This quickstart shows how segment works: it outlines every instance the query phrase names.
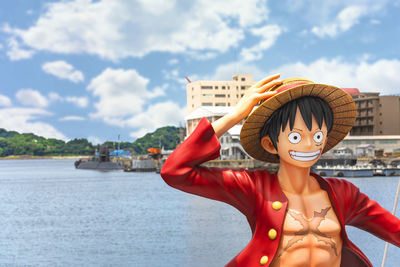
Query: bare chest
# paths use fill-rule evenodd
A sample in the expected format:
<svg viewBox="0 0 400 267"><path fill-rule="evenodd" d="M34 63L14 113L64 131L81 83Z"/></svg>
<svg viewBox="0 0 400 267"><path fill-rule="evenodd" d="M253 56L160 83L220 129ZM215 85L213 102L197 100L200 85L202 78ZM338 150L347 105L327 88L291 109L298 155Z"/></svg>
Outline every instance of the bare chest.
<svg viewBox="0 0 400 267"><path fill-rule="evenodd" d="M286 194L289 203L283 226L283 233L273 265L279 266L340 266L340 261L342 241L340 235L341 227L326 192L322 190L320 192L306 197L300 197L296 195Z"/></svg>

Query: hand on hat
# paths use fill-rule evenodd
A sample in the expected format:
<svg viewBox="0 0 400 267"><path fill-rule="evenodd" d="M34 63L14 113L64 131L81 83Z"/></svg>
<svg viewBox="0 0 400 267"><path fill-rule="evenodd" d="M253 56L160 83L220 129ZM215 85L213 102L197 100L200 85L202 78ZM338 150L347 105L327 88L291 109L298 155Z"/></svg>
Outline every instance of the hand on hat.
<svg viewBox="0 0 400 267"><path fill-rule="evenodd" d="M218 137L222 136L225 132L238 123L243 119L248 116L253 109L256 104L262 100L277 93L274 91L270 92L265 92L276 85L279 85L283 82L275 80L280 77L280 74L276 74L265 78L255 84L248 89L238 103L231 112L219 119L212 123L215 132Z"/></svg>
<svg viewBox="0 0 400 267"><path fill-rule="evenodd" d="M253 109L255 105L256 105L262 100L276 94L276 91L267 92L268 90L276 85L280 85L283 81L276 81L276 79L280 77L280 74L276 74L265 78L255 84L248 89L235 107L232 115L236 118L238 122L248 116Z"/></svg>

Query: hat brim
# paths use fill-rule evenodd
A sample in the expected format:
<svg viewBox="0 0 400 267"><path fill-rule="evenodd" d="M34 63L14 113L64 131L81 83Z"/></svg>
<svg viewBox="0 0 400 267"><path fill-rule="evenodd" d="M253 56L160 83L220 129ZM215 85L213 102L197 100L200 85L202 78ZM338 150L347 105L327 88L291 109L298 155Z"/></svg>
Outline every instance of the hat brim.
<svg viewBox="0 0 400 267"><path fill-rule="evenodd" d="M333 114L333 124L331 132L327 136L327 143L323 151L325 153L335 146L346 136L353 126L357 113L357 109L351 96L343 90L334 86L329 85L312 83L296 86L285 91L278 93L265 101L252 112L245 121L241 130L240 139L243 147L250 156L258 160L275 163L280 162L276 155L268 152L261 146L261 139L260 132L265 123L272 114L275 111L287 103L295 99L306 96L310 96L319 97L327 103L331 109Z"/></svg>

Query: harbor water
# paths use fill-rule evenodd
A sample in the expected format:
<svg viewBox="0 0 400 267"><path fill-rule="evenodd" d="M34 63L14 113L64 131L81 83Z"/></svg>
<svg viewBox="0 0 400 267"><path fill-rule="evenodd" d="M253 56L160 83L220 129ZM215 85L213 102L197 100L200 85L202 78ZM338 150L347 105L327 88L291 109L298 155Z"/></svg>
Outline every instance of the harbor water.
<svg viewBox="0 0 400 267"><path fill-rule="evenodd" d="M244 248L251 238L251 232L245 217L232 207L222 203L191 195L178 191L166 185L157 173L115 172L102 172L87 170L75 170L73 160L0 160L0 266L152 266L156 267L175 266L223 266ZM392 210L398 182L400 177L371 177L348 179L388 210ZM347 227L350 239L368 256L374 266L380 266L384 250L385 243L372 235L351 227ZM386 266L400 266L400 248L389 245ZM400 212L398 207L396 214L399 218Z"/></svg>

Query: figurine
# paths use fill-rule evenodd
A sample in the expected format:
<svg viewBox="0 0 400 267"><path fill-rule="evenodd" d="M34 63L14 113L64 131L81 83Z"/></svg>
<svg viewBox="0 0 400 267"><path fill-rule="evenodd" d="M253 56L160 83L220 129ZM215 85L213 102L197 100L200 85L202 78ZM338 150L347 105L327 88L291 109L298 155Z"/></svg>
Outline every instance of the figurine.
<svg viewBox="0 0 400 267"><path fill-rule="evenodd" d="M352 97L343 90L334 86L318 84L306 79L298 78L277 81L279 74L263 79L247 90L245 94L231 112L211 124L206 118L202 119L195 130L168 158L161 171L161 175L167 184L182 191L225 202L235 207L246 216L252 231L252 238L249 244L226 266L372 266L369 260L347 237L345 225L351 225L369 232L395 245L400 247L400 220L364 194L354 185L344 179L324 178L310 172L310 168L319 158L321 154L331 149L347 135L355 121L357 110ZM279 171L272 174L265 170L235 170L201 167L200 164L219 157L220 144L218 138L233 126L247 117L241 131L241 144L248 154L258 160L280 163Z"/></svg>

